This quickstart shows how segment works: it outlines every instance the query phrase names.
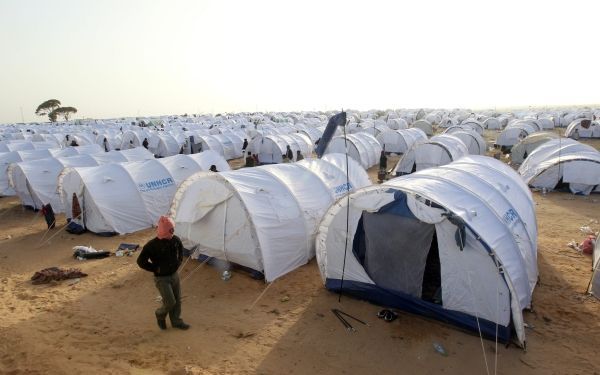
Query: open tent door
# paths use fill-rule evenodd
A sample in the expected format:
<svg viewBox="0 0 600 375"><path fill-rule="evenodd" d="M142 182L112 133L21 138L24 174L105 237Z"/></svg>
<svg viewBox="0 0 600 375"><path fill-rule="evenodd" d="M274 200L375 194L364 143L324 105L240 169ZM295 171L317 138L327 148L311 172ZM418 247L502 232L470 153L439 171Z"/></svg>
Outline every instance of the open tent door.
<svg viewBox="0 0 600 375"><path fill-rule="evenodd" d="M423 291L423 283L428 257L435 231L435 225L425 223L416 218L407 206L405 193L397 192L397 199L383 207L377 212L363 212L354 241L353 250L356 257L363 265L370 278L379 286L387 290L404 294L420 299Z"/></svg>

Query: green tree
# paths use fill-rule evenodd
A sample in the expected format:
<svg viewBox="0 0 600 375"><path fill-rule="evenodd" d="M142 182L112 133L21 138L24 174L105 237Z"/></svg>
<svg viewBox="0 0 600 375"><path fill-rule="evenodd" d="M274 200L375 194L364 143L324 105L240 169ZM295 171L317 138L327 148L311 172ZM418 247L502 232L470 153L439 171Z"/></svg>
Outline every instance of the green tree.
<svg viewBox="0 0 600 375"><path fill-rule="evenodd" d="M51 100L47 100L39 105L34 113L39 116L44 116L48 115L51 122L52 121L56 121L56 119L52 120L51 116L50 118L50 113L60 107L61 103L59 100L55 99L49 99Z"/></svg>
<svg viewBox="0 0 600 375"><path fill-rule="evenodd" d="M48 114L49 117L51 121L55 122L58 116L63 116L65 121L69 121L70 116L75 113L77 113L77 109L73 107L58 107Z"/></svg>

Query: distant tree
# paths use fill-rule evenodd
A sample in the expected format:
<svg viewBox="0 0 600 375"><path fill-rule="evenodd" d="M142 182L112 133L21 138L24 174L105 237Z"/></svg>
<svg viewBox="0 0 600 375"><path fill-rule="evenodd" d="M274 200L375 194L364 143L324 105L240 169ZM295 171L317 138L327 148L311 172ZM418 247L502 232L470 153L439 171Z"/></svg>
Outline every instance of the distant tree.
<svg viewBox="0 0 600 375"><path fill-rule="evenodd" d="M49 117L50 122L56 122L57 120L57 113L54 111L53 111L48 114L48 119Z"/></svg>
<svg viewBox="0 0 600 375"><path fill-rule="evenodd" d="M61 103L59 100L55 99L49 99L51 100L47 100L39 105L34 113L39 116L44 116L48 115L50 119L50 121L56 121L56 119L52 120L52 117L50 117L50 113L60 107Z"/></svg>
<svg viewBox="0 0 600 375"><path fill-rule="evenodd" d="M58 107L48 114L48 115L51 120L52 121L56 121L57 116L63 116L65 121L69 121L70 116L75 113L77 113L77 109L73 107Z"/></svg>

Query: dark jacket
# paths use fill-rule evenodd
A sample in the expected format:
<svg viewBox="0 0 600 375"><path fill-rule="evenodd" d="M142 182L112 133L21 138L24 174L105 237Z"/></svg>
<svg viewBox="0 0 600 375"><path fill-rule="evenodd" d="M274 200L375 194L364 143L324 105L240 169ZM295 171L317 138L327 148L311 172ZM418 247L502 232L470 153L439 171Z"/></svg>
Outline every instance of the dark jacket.
<svg viewBox="0 0 600 375"><path fill-rule="evenodd" d="M183 246L181 241L176 235L171 240L154 238L147 243L143 248L137 260L138 266L143 269L154 273L155 276L169 276L175 273L181 264L183 257Z"/></svg>
<svg viewBox="0 0 600 375"><path fill-rule="evenodd" d="M286 154L287 158L291 161L293 161L293 151L289 148L288 147Z"/></svg>

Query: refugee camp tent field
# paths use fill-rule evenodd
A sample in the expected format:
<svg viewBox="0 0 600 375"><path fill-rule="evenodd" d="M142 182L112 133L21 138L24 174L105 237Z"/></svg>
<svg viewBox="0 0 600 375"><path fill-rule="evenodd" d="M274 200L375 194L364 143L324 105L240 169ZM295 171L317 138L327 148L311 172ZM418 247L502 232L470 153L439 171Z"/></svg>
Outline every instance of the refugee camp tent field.
<svg viewBox="0 0 600 375"><path fill-rule="evenodd" d="M75 236L64 231L66 214L57 214L57 228L49 230L41 214L24 209L18 196L0 197L0 374L594 374L600 367L600 358L595 355L600 331L600 300L585 293L591 277L592 259L566 246L570 240L582 241L582 225L600 231L600 196L594 193L585 197L551 190L546 195L533 189L532 195L539 236L537 236L537 282L527 274L533 310L523 309L521 330L525 333L527 352L513 344L506 346L489 339L481 340L477 331L467 332L458 327L400 310L398 318L390 323L376 317L383 306L346 296L340 297L324 287L317 259L306 258L269 283L249 277L247 270L233 268L231 280L223 281L219 265L188 257L180 271L183 293L183 317L192 327L189 331L158 331L153 310L158 306L152 275L136 267L137 255L82 261L73 258L73 245L92 245L95 249L115 251L120 243L144 244L156 234L149 220L132 230L142 230L107 238L90 232ZM180 143L184 136L194 135L194 146L202 143L202 135L287 135L304 125L316 129L328 122L325 114L253 114L242 118L149 118L144 120L152 126L142 129L139 134L157 133L156 126L163 126ZM79 202L85 214L106 212L124 217L132 211L138 218L141 197L126 194L132 187L126 184L112 184L117 174L88 175L90 192L94 191L93 180L112 187L105 195L119 196L119 204L88 194L88 181ZM347 134L359 123L379 124L386 120L389 127L403 128L392 119L403 119L408 126L418 119L437 122L451 119L451 125L474 119L483 124L491 112L481 116L463 110L436 112L427 110L352 113ZM298 201L289 200L303 219L294 221L306 231L317 217L314 208L323 209L321 195L312 196L305 185L286 187ZM89 276L44 285L33 285L30 280L33 273L47 267L79 268ZM99 134L119 134L138 131L128 118L95 123ZM486 153L507 164L510 158L492 147L500 136L501 129L483 129ZM562 137L568 124L581 116L577 112L547 111L561 129L546 129ZM263 167L273 176L269 188L283 191L282 172L298 168L292 164ZM348 332L330 310L339 309L368 323L369 327L349 319L357 332ZM503 129L510 122L536 119L536 115L523 111L496 117ZM185 155L151 160L148 164L171 162L183 182ZM231 167L227 175L253 173L251 168L235 171L244 165L243 157L222 162ZM375 190L389 185L377 185L378 156L358 161L376 164L367 170ZM3 139L29 140L31 138L15 124ZM453 207L453 213L474 215L466 199ZM278 246L285 247L300 244L304 255L311 244L299 241L278 240ZM498 284L498 303L507 308L506 284ZM600 150L600 139L580 139L580 142ZM508 187L492 177L485 182L502 191ZM186 210L208 209L186 200ZM272 211L249 208L252 217ZM388 166L397 164L400 155L389 155ZM448 356L439 355L433 345L441 345ZM498 243L487 231L483 242ZM436 123L435 137L447 128ZM35 151L19 151L5 160ZM272 227L260 226L256 229L268 234ZM232 142L229 148L239 153L239 144ZM462 199L462 194L451 195L444 200ZM65 133L46 134L64 140ZM156 200L165 212L170 204ZM494 308L495 300L487 298L487 306ZM312 133L299 135L314 142ZM137 136L129 138L134 143L144 141ZM91 197L97 207L88 211ZM457 181L455 170L446 177ZM274 206L284 200L262 202ZM505 329L506 313L499 320ZM326 191L315 178L314 186ZM434 166L419 173L431 174ZM324 170L323 177L337 176ZM415 181L418 177L407 175L405 179ZM277 223L276 217L261 221ZM307 158L303 163L320 164ZM380 197L392 194L384 189Z"/></svg>
<svg viewBox="0 0 600 375"><path fill-rule="evenodd" d="M159 331L154 319L156 290L151 275L139 269L135 263L137 255L86 261L72 259L72 246L85 245L114 251L120 243L144 243L155 235L152 229L116 237L102 237L89 233L77 236L55 230L47 233L43 217L22 209L17 197L0 197L0 289L3 301L0 307L0 373L31 374L109 373L192 374L350 374L429 373L472 374L486 373L485 355L491 372L497 366L497 374L534 374L569 373L592 374L600 368L600 359L594 354L598 343L600 301L584 294L591 275L591 259L564 246L573 238L580 239L582 224L599 229L600 196L582 196L553 192L543 195L533 192L539 232L538 265L540 280L533 293L533 312L523 311L528 346L526 352L512 345L507 348L490 340L481 341L478 336L435 321L404 313L390 324L375 317L382 307L348 297L341 297L324 289L316 259L269 284L249 278L245 272L234 270L230 281L222 281L220 269L191 260L182 267L183 317L193 327L188 331ZM28 280L34 272L50 266L77 267L89 275L77 281L67 281L46 285L32 285ZM351 321L358 332L348 333L331 312L335 307L369 323L369 327ZM449 355L444 357L434 350L433 343L441 344ZM368 170L371 181L376 181L376 166ZM230 161L233 170L243 164L243 159ZM497 132L485 132L487 142L495 138ZM64 224L64 215L60 214L57 221Z"/></svg>

